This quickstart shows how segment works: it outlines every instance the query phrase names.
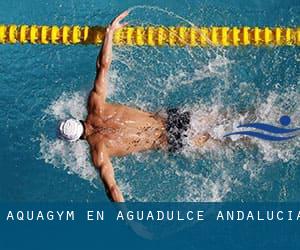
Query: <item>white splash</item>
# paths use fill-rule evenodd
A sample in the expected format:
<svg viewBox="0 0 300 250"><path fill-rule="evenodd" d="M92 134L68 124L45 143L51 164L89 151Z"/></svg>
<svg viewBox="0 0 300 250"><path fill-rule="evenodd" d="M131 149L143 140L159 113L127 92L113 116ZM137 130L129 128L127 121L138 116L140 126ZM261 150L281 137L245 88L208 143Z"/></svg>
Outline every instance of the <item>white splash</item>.
<svg viewBox="0 0 300 250"><path fill-rule="evenodd" d="M289 114L293 122L293 127L299 127L300 123L299 119L300 115L300 94L292 90L288 90L284 93L279 94L271 92L265 101L258 102L254 110L242 114L228 108L226 109L222 103L215 102L211 105L200 103L192 107L185 107L184 110L190 110L192 114L191 119L191 127L188 132L188 136L185 142L187 146L183 152L188 155L192 153L199 152L204 153L212 150L224 153L226 149L234 150L235 145L224 144L225 139L224 135L235 130L241 124L248 122L259 122L268 123L276 125L283 114ZM249 143L258 147L263 156L263 161L272 162L279 160L286 162L300 157L297 154L297 150L300 146L300 136L294 139L285 143L276 143L239 135L230 136L231 141L236 142L247 151L249 146ZM196 137L208 132L212 139L205 145L201 148L197 148L193 142ZM241 142L242 138L248 138L247 142ZM246 129L238 129L239 132ZM230 154L227 150L226 155Z"/></svg>
<svg viewBox="0 0 300 250"><path fill-rule="evenodd" d="M77 92L73 93L64 93L46 109L45 113L49 115L58 120L66 119L70 117L73 117L77 119L84 119L87 114L86 107L86 103L87 93L82 93Z"/></svg>
<svg viewBox="0 0 300 250"><path fill-rule="evenodd" d="M74 143L69 143L57 138L52 139L43 134L39 137L40 145L40 158L44 160L47 163L59 168L62 168L70 174L76 174L84 179L92 182L97 176L96 172L90 161L88 144L83 141L78 141ZM86 112L86 94L82 94L78 92L73 93L64 93L48 107L45 111L49 118L49 120L54 119L58 124L58 120L74 117L78 119L84 119Z"/></svg>
<svg viewBox="0 0 300 250"><path fill-rule="evenodd" d="M86 180L90 181L92 183L94 179L96 179L98 175L94 168L91 164L90 161L88 145L84 142L80 141L71 144L58 139L52 140L47 139L46 135L41 135L40 142L40 150L41 158L47 163L52 165L56 167L62 168L68 172L68 174L75 174Z"/></svg>
<svg viewBox="0 0 300 250"><path fill-rule="evenodd" d="M208 131L215 141L210 142L201 148L195 148L191 142L187 142L184 153L187 157L192 159L191 166L195 163L192 162L204 156L213 160L213 164L210 176L205 176L200 173L195 174L186 169L179 168L178 163L171 160L164 154L155 158L151 158L145 153L141 153L131 156L129 165L126 161L114 159L114 166L117 178L121 189L125 194L126 200L153 201L161 200L160 198L152 194L138 195L139 189L144 188L142 179L138 185L131 183L131 178L141 178L139 170L133 168L135 164L146 162L144 171L150 171L160 164L160 161L164 161L167 167L159 174L169 176L176 172L176 174L180 180L180 186L182 191L176 197L176 201L219 201L224 200L237 180L232 178L232 170L229 165L225 167L223 162L234 157L236 145L225 145L223 137L224 133L232 130L237 125L246 121L251 117L253 120L253 114L246 113L242 114L233 111L224 113L224 108L222 104L218 103L210 105L200 103L192 107L185 107L185 110L192 110L192 120L188 138L194 138L196 134L202 133ZM56 139L50 139L45 135L41 135L40 142L40 149L41 157L45 162L54 166L65 170L70 174L76 174L81 178L90 181L91 183L99 177L90 161L88 145L83 140L72 144ZM288 161L300 156L295 153L300 146L299 138L289 145L279 144L275 144L251 138L251 142L258 147L263 156L259 163L250 159L242 164L241 169L249 173L251 179L256 180L261 173L264 161L275 161L279 159L284 161ZM85 97L77 93L70 94L64 93L59 99L53 102L45 112L54 119L61 119L66 118L70 115L76 117L83 118L85 114ZM265 102L258 103L255 115L257 121L276 121L282 112L283 102L277 103L282 97L277 94L271 93ZM299 106L296 105L292 114L295 122L300 113ZM295 102L300 101L299 96L295 93L289 92ZM248 151L248 145L237 141L239 146L243 147L245 151ZM299 119L295 125L299 127Z"/></svg>

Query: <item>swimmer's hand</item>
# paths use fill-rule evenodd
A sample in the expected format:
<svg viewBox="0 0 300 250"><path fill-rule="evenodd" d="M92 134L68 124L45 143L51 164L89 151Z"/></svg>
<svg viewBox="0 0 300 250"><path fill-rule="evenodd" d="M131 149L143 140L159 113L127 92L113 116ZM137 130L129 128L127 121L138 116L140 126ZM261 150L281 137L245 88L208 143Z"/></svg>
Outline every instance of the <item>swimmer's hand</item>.
<svg viewBox="0 0 300 250"><path fill-rule="evenodd" d="M115 31L124 27L129 24L127 23L129 22L121 23L120 23L124 18L128 16L129 12L127 9L126 11L125 11L115 18L107 28L107 32L115 32Z"/></svg>

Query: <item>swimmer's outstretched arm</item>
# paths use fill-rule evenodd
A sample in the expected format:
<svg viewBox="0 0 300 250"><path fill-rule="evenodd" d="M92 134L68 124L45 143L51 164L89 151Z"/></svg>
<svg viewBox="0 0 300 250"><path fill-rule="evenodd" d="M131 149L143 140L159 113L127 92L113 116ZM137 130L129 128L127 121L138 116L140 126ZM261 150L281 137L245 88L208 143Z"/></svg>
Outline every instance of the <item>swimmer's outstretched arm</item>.
<svg viewBox="0 0 300 250"><path fill-rule="evenodd" d="M113 38L114 32L118 29L122 28L128 24L129 23L119 23L130 13L127 11L125 11L113 20L106 30L104 42L96 61L96 76L94 84L94 91L103 98L103 101L105 101L107 93L107 75L111 64L112 58L112 50Z"/></svg>
<svg viewBox="0 0 300 250"><path fill-rule="evenodd" d="M124 202L124 199L122 194L116 182L114 175L114 171L108 154L106 148L104 144L103 144L96 146L92 153L92 159L95 166L99 171L100 177L105 187L107 194L111 201L116 202Z"/></svg>

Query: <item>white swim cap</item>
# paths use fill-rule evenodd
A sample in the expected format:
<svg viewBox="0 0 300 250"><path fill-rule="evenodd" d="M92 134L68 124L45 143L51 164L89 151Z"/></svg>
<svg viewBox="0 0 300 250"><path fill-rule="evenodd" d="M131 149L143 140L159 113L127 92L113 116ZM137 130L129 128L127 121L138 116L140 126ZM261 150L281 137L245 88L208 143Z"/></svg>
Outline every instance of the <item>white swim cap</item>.
<svg viewBox="0 0 300 250"><path fill-rule="evenodd" d="M84 129L83 125L79 120L71 118L60 122L59 127L59 137L65 140L73 142L78 140L80 138L84 131Z"/></svg>

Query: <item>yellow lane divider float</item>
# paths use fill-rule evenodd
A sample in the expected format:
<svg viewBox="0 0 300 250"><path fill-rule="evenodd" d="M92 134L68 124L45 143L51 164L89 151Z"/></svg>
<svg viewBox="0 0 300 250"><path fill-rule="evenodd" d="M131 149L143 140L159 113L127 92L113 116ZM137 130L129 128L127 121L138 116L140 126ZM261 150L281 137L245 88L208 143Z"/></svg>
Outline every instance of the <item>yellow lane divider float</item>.
<svg viewBox="0 0 300 250"><path fill-rule="evenodd" d="M272 28L266 27L261 28L257 27L173 27L151 26L149 27L127 27L117 31L114 36L114 43L117 45L156 46L162 46L166 45L173 46L189 46L193 47L198 46L243 46L247 45L260 46L300 46L300 27L276 27ZM64 26L60 27L56 26L16 25L0 25L0 44L12 44L19 43L23 44L27 43L36 44L62 44L66 45L85 44L99 44L103 42L105 31L105 27L71 26Z"/></svg>

